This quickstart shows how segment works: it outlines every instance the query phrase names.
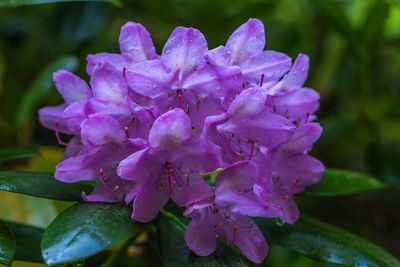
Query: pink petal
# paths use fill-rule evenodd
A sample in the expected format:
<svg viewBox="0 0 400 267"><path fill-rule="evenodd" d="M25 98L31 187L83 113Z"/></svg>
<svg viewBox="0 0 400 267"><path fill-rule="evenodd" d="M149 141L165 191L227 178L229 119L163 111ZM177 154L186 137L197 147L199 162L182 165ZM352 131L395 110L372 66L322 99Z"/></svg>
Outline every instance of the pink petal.
<svg viewBox="0 0 400 267"><path fill-rule="evenodd" d="M284 116L288 116L291 120L301 119L305 117L307 113L311 114L315 112L319 106L319 94L312 89L302 88L297 89L282 95L276 95L272 97L272 101L275 112Z"/></svg>
<svg viewBox="0 0 400 267"><path fill-rule="evenodd" d="M256 224L253 223L249 217L236 213L231 215L230 221L226 219L222 216L219 216L222 224L227 234L228 242L233 242L233 244L237 246L248 259L256 263L261 263L267 255L268 251L268 246L262 233ZM236 233L234 233L234 227L236 227Z"/></svg>
<svg viewBox="0 0 400 267"><path fill-rule="evenodd" d="M145 223L150 221L156 217L160 209L165 206L168 201L169 197L169 191L166 186L160 188L160 184L158 183L159 179L150 179L138 194L135 199L133 205L133 211L132 218L137 221Z"/></svg>
<svg viewBox="0 0 400 267"><path fill-rule="evenodd" d="M63 118L67 126L70 130L74 132L79 133L81 129L81 126L80 128L82 122L86 117L94 112L89 105L87 100L81 100L73 103L68 106L64 111L62 115Z"/></svg>
<svg viewBox="0 0 400 267"><path fill-rule="evenodd" d="M232 91L237 91L241 87L242 83L242 77L241 72L239 67L235 66L230 67L226 66L211 65L207 64L202 68L187 75L182 83L182 88L192 90L197 93L200 98L204 98L209 96L216 97L222 97L226 95Z"/></svg>
<svg viewBox="0 0 400 267"><path fill-rule="evenodd" d="M213 196L213 192L211 188L198 173L190 173L187 178L183 177L180 182L182 184L176 186L174 192L174 196L170 196L176 204L181 207L184 206L188 206L192 204L211 197Z"/></svg>
<svg viewBox="0 0 400 267"><path fill-rule="evenodd" d="M309 123L298 126L296 129L290 141L282 146L282 149L296 153L300 153L311 150L314 142L318 140L321 135L322 131L322 127L317 123Z"/></svg>
<svg viewBox="0 0 400 267"><path fill-rule="evenodd" d="M134 153L125 159L121 161L118 167L117 171L118 175L124 179L129 180L134 180L138 181L147 179L161 170L161 168L165 163L165 159L161 156L155 151L149 148L144 149Z"/></svg>
<svg viewBox="0 0 400 267"><path fill-rule="evenodd" d="M189 141L174 149L174 153L168 153L168 160L172 162L181 168L183 172L188 173L193 171L197 172L206 173L214 171L221 166L220 147L215 145L208 141L201 138L195 137L193 136Z"/></svg>
<svg viewBox="0 0 400 267"><path fill-rule="evenodd" d="M64 99L66 103L71 103L75 101L82 100L86 99L92 95L92 93L89 87L85 81L70 72L63 70L59 70L53 73L53 79L58 90Z"/></svg>
<svg viewBox="0 0 400 267"><path fill-rule="evenodd" d="M265 146L271 149L280 145L290 140L291 137L295 128L291 122L283 117L269 112L264 112L253 118L249 118L231 119L224 123L217 126L218 132L233 133L243 140L254 140L257 144Z"/></svg>
<svg viewBox="0 0 400 267"><path fill-rule="evenodd" d="M150 34L141 24L132 22L128 22L123 26L122 26L119 38L120 48L122 54L128 55L135 62L141 62L146 60L155 59L157 56Z"/></svg>
<svg viewBox="0 0 400 267"><path fill-rule="evenodd" d="M193 28L177 27L171 34L164 47L162 53L161 58L164 63L168 67L174 72L179 70L183 73L191 71L192 69L201 64L205 63L204 56L208 50L208 46L205 38L202 33L198 30Z"/></svg>
<svg viewBox="0 0 400 267"><path fill-rule="evenodd" d="M261 79L261 75L264 74L264 82L274 81L279 79L289 70L291 63L291 59L285 54L273 51L264 51L261 53L256 55L249 58L240 65L244 79L248 81L252 82L256 84L260 84Z"/></svg>
<svg viewBox="0 0 400 267"><path fill-rule="evenodd" d="M96 65L101 64L108 63L116 68L116 69L122 73L123 72L123 68L128 68L135 63L131 60L129 56L125 55L109 53L97 53L99 54L89 55L87 57L87 61L88 63L86 67L86 72L91 76Z"/></svg>
<svg viewBox="0 0 400 267"><path fill-rule="evenodd" d="M56 166L55 177L57 180L68 183L72 183L80 181L93 180L97 179L99 176L99 170L96 170L90 166L91 160L98 151L99 150L93 150L90 154L77 155L79 156L69 158L61 162Z"/></svg>
<svg viewBox="0 0 400 267"><path fill-rule="evenodd" d="M84 201L91 202L102 202L113 203L122 201L125 192L124 191L120 189L116 191L116 192L112 194L105 189L104 185L100 183L100 184L97 185L89 195L84 192L82 192L82 197ZM114 188L118 183L117 181L113 184L115 185L110 185L110 188ZM110 184L110 182L107 183Z"/></svg>
<svg viewBox="0 0 400 267"><path fill-rule="evenodd" d="M127 138L126 134L124 130L118 121L112 117L108 115L95 114L88 117L90 118L84 120L81 125L81 135L82 143L87 146L102 146L107 144L111 142L119 144L123 143Z"/></svg>
<svg viewBox="0 0 400 267"><path fill-rule="evenodd" d="M182 109L177 108L169 111L157 118L152 127L149 134L149 142L152 147L158 147L162 148L173 147L189 139L192 134L191 123L189 118L186 114Z"/></svg>
<svg viewBox="0 0 400 267"><path fill-rule="evenodd" d="M249 19L246 23L242 24L239 28L235 30L229 38L226 44L226 48L230 53L230 65L239 64L244 61L248 58L259 53L264 49L265 43L265 36L264 27L261 21L257 19Z"/></svg>
<svg viewBox="0 0 400 267"><path fill-rule="evenodd" d="M79 144L80 138L78 137L73 137L70 141L68 146L65 149L64 155L63 156L60 161L60 162L64 160L72 157L76 157L80 152L82 150L83 146L80 142Z"/></svg>
<svg viewBox="0 0 400 267"><path fill-rule="evenodd" d="M229 64L230 57L227 49L223 46L218 46L217 48L210 50L209 50L205 56L206 61L210 62L212 64L217 65L228 66Z"/></svg>
<svg viewBox="0 0 400 267"><path fill-rule="evenodd" d="M282 216L279 217L285 222L291 224L295 223L298 219L300 215L300 213L293 197L292 197L288 199L283 199L285 198L275 196L269 200L274 203L276 203L281 206L282 210Z"/></svg>
<svg viewBox="0 0 400 267"><path fill-rule="evenodd" d="M323 164L318 160L306 154L294 154L287 152L282 151L279 155L275 154L273 155L274 161L272 164L273 176L278 177L283 184L284 188L289 196L294 189L295 180L299 178L299 183L296 189L296 193L303 191L305 186L311 185L319 182L323 173L325 169Z"/></svg>
<svg viewBox="0 0 400 267"><path fill-rule="evenodd" d="M67 104L63 104L58 106L52 107L44 107L39 110L39 120L43 126L52 130L55 130L56 121L58 124L58 128L59 132L67 134L73 134L74 132L69 129L65 123L64 119L63 119L62 115L67 106Z"/></svg>
<svg viewBox="0 0 400 267"><path fill-rule="evenodd" d="M261 88L251 88L242 91L232 102L229 107L227 112L235 117L240 117L251 116L259 114L265 110L265 106L267 97L267 91Z"/></svg>
<svg viewBox="0 0 400 267"><path fill-rule="evenodd" d="M129 86L136 92L140 94L151 98L164 97L170 92L171 88L171 84L173 76L173 72L168 72L159 60L149 60L136 64L128 69L126 72L126 75Z"/></svg>
<svg viewBox="0 0 400 267"><path fill-rule="evenodd" d="M259 174L259 169L256 163L249 161L240 161L233 164L228 167L223 171L219 175L217 180L215 189L217 194L221 191L229 190L234 191L252 191L253 186L256 181Z"/></svg>
<svg viewBox="0 0 400 267"><path fill-rule="evenodd" d="M206 211L208 209L203 209L196 212L196 214L190 222L186 229L185 236L185 240L188 246L196 255L201 256L207 256L216 250L216 233L214 228Z"/></svg>
<svg viewBox="0 0 400 267"><path fill-rule="evenodd" d="M283 85L284 88L298 88L303 86L306 80L308 72L309 66L309 58L308 56L303 54L299 54L294 63L292 67L287 75L284 80Z"/></svg>
<svg viewBox="0 0 400 267"><path fill-rule="evenodd" d="M118 70L114 67L108 63L105 63L98 65L94 68L92 76L90 82L93 92L94 97L104 101L108 101L119 104L124 102L127 95L127 84L123 76L122 72Z"/></svg>

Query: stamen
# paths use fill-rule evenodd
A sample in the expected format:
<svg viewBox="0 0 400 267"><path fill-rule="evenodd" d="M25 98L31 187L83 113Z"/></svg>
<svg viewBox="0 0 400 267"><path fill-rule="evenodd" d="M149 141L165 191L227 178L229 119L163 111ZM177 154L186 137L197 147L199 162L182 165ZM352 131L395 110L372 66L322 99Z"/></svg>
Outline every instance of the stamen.
<svg viewBox="0 0 400 267"><path fill-rule="evenodd" d="M308 113L306 114L305 123L308 123L309 118L310 114L311 113Z"/></svg>
<svg viewBox="0 0 400 267"><path fill-rule="evenodd" d="M100 169L100 171L101 181L106 191L111 194L115 194L115 191L110 190L105 181L105 174L103 170L104 169ZM114 187L116 188L116 190L120 187L118 186Z"/></svg>
<svg viewBox="0 0 400 267"><path fill-rule="evenodd" d="M186 184L189 185L189 178L188 174L185 174Z"/></svg>
<svg viewBox="0 0 400 267"><path fill-rule="evenodd" d="M70 145L70 143L66 143L62 141L59 135L58 123L59 125L58 121L55 121L55 131L56 137L60 145L70 146L68 145Z"/></svg>
<svg viewBox="0 0 400 267"><path fill-rule="evenodd" d="M123 77L127 83L126 72L126 67L124 67L123 70ZM133 94L134 94L134 92L129 86L128 84L128 93Z"/></svg>
<svg viewBox="0 0 400 267"><path fill-rule="evenodd" d="M260 87L262 87L264 79L264 74L262 74L261 77Z"/></svg>
<svg viewBox="0 0 400 267"><path fill-rule="evenodd" d="M161 191L162 188L163 190L164 184L163 180L158 187Z"/></svg>
<svg viewBox="0 0 400 267"><path fill-rule="evenodd" d="M251 160L253 155L254 149L254 140L251 140L251 149L250 153L249 160Z"/></svg>
<svg viewBox="0 0 400 267"><path fill-rule="evenodd" d="M126 67L124 67L123 70L123 77L126 81L127 80L126 77Z"/></svg>
<svg viewBox="0 0 400 267"><path fill-rule="evenodd" d="M181 108L182 108L182 96L180 93L178 96L178 107Z"/></svg>
<svg viewBox="0 0 400 267"><path fill-rule="evenodd" d="M173 176L174 172L173 169L170 169L169 174L169 184L171 192L171 194L173 197L175 192L174 191L173 180Z"/></svg>
<svg viewBox="0 0 400 267"><path fill-rule="evenodd" d="M127 137L128 138L130 138L129 131L128 127L126 125L124 129Z"/></svg>
<svg viewBox="0 0 400 267"><path fill-rule="evenodd" d="M231 244L234 244L235 242L236 237L236 233L238 228L239 227L235 226L233 228L233 238Z"/></svg>
<svg viewBox="0 0 400 267"><path fill-rule="evenodd" d="M197 106L200 105L200 101L201 102L199 97L196 93L195 95L196 103Z"/></svg>
<svg viewBox="0 0 400 267"><path fill-rule="evenodd" d="M234 151L231 146L230 143L231 140L228 141L224 135L220 133L219 134L220 138L226 143L226 147L229 151L231 153L236 156L242 157L241 156L241 154L237 152ZM232 139L234 136L234 134L232 134Z"/></svg>
<svg viewBox="0 0 400 267"><path fill-rule="evenodd" d="M300 179L298 178L296 178L295 183L295 185L291 194L286 196L278 196L279 198L284 199L289 199L289 198L293 197L297 190L298 184L299 186Z"/></svg>
<svg viewBox="0 0 400 267"><path fill-rule="evenodd" d="M182 108L182 90L180 89L177 90L178 102L178 107L181 108Z"/></svg>
<svg viewBox="0 0 400 267"><path fill-rule="evenodd" d="M237 156L243 159L244 157L244 155L242 153L238 152L234 152L236 156Z"/></svg>

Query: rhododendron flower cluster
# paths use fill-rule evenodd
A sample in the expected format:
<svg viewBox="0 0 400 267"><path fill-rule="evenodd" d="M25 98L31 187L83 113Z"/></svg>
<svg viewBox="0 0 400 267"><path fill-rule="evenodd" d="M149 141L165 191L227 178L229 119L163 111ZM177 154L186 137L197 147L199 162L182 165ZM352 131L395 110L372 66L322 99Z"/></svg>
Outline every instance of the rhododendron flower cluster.
<svg viewBox="0 0 400 267"><path fill-rule="evenodd" d="M236 245L250 260L259 263L267 256L268 247L260 230L250 217L279 218L288 223L294 223L300 216L292 195L303 191L306 186L319 182L324 169L322 163L308 154L322 130L314 114L318 107L319 95L312 89L304 87L308 69L309 58L301 53L294 62L283 53L265 50L265 36L263 24L258 19L250 19L231 34L225 45L209 50L206 40L201 32L193 28L178 27L172 32L160 55L157 54L149 33L141 24L129 22L122 27L119 39L121 54L100 53L88 56L87 72L90 76L90 85L70 72L60 70L54 73L54 82L65 103L59 106L42 108L39 112L41 124L55 131L58 141L66 147L65 155L56 168L55 177L62 182L71 183L84 180L99 180L91 195L81 193L84 201L101 202L125 202L133 207L132 219L142 222L150 222L170 199L180 207L187 207L183 215L191 219L185 234L186 243L198 256L206 256L215 251L217 238L224 238L227 243ZM210 186L201 174L215 171L222 168L214 186ZM62 141L59 132L73 136L69 142Z"/></svg>

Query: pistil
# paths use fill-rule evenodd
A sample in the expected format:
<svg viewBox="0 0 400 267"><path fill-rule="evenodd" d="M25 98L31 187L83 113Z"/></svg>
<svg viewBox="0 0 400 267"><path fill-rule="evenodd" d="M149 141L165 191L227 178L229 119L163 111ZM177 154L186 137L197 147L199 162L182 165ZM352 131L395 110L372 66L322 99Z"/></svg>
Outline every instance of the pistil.
<svg viewBox="0 0 400 267"><path fill-rule="evenodd" d="M55 131L56 137L60 145L70 146L69 145L71 144L69 143L63 142L61 139L59 135L59 131L58 126L59 125L58 121L55 121Z"/></svg>
<svg viewBox="0 0 400 267"><path fill-rule="evenodd" d="M265 75L263 74L262 73L261 78L260 86L261 88L263 84L264 78Z"/></svg>
<svg viewBox="0 0 400 267"><path fill-rule="evenodd" d="M251 160L254 152L254 140L251 140L251 150L250 148L251 152L250 150L249 160Z"/></svg>
<svg viewBox="0 0 400 267"><path fill-rule="evenodd" d="M171 194L173 197L175 193L173 183L173 179L174 171L175 170L171 169L169 171L169 179L168 179L171 192Z"/></svg>
<svg viewBox="0 0 400 267"><path fill-rule="evenodd" d="M293 189L291 194L289 195L283 196L279 196L279 198L284 199L288 199L292 197L293 197L297 190L298 185L300 181L300 179L298 178L296 178L295 183L295 185Z"/></svg>
<svg viewBox="0 0 400 267"><path fill-rule="evenodd" d="M105 180L106 180L105 174L103 169L100 169L100 171L101 181L106 191L111 194L115 194L115 191L114 191L110 189L109 189L108 185L107 185ZM116 188L116 191L119 187L119 186L118 184L115 188Z"/></svg>

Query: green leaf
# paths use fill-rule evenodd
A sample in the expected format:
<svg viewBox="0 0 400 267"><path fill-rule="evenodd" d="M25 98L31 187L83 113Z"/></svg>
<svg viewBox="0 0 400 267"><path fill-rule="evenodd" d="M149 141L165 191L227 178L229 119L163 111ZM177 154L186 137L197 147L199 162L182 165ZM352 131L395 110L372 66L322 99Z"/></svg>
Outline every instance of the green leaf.
<svg viewBox="0 0 400 267"><path fill-rule="evenodd" d="M22 158L41 155L40 154L36 149L24 148L1 148L0 151L0 162L10 160Z"/></svg>
<svg viewBox="0 0 400 267"><path fill-rule="evenodd" d="M376 0L372 6L371 7L367 18L363 27L366 41L369 42L377 40L381 35L382 35L384 26L389 12L389 5L385 2L380 0Z"/></svg>
<svg viewBox="0 0 400 267"><path fill-rule="evenodd" d="M216 180L219 175L224 169L225 168L219 168L214 171L215 172L205 173L200 173L201 175L209 185L214 186L216 182Z"/></svg>
<svg viewBox="0 0 400 267"><path fill-rule="evenodd" d="M37 111L37 109L42 101L47 97L53 87L52 74L59 69L63 69L71 71L76 68L78 62L76 57L70 56L61 56L54 61L43 70L36 78L28 89L17 110L15 125L18 127L22 127L27 121L32 114Z"/></svg>
<svg viewBox="0 0 400 267"><path fill-rule="evenodd" d="M357 55L361 52L357 51L360 49L358 33L352 27L343 9L340 4L335 1L329 0L315 0L314 2L318 8L317 14L321 15L321 19L325 20L326 24L330 26L346 38L347 41Z"/></svg>
<svg viewBox="0 0 400 267"><path fill-rule="evenodd" d="M13 235L7 226L0 222L0 263L9 266L11 265L16 249L16 241Z"/></svg>
<svg viewBox="0 0 400 267"><path fill-rule="evenodd" d="M119 203L115 204L103 203L79 203L69 208L63 212L49 225L44 234L41 245L43 258L46 264L53 265L67 264L77 262L122 242L139 233L144 226L136 222L131 219L131 210L128 206Z"/></svg>
<svg viewBox="0 0 400 267"><path fill-rule="evenodd" d="M259 226L264 235L268 240L295 251L314 259L351 266L399 267L400 264L398 260L383 249L353 234L310 217L302 215L300 219L293 225L286 224L279 226L274 219L254 218L255 223Z"/></svg>
<svg viewBox="0 0 400 267"><path fill-rule="evenodd" d="M26 225L8 222L5 223L11 231L15 237L17 246L15 255L14 260L21 261L33 262L38 263L42 263L43 261L40 248L40 244L44 230L39 228Z"/></svg>
<svg viewBox="0 0 400 267"><path fill-rule="evenodd" d="M165 266L198 266L196 267L205 266L209 267L216 266L248 266L245 259L240 255L234 252L231 248L224 245L218 240L218 247L216 253L206 257L200 257L195 255L187 246L184 237L185 230L178 221L169 216L163 218L158 222L157 227L158 240L160 252Z"/></svg>
<svg viewBox="0 0 400 267"><path fill-rule="evenodd" d="M48 4L52 3L71 2L107 2L115 5L116 6L121 6L121 2L118 0L2 0L0 3L0 7L11 7L24 6L31 5Z"/></svg>
<svg viewBox="0 0 400 267"><path fill-rule="evenodd" d="M24 194L27 195L44 198L67 201L77 201L81 200L81 191L89 192L93 189L93 185L88 182L80 182L71 184L59 182L55 179L53 174L38 172L28 172L6 171L0 171L0 190Z"/></svg>
<svg viewBox="0 0 400 267"><path fill-rule="evenodd" d="M323 16L322 18L326 20L329 24L339 32L348 37L351 38L354 32L348 19L343 9L337 2L330 0L316 0L315 3L319 9L319 13Z"/></svg>
<svg viewBox="0 0 400 267"><path fill-rule="evenodd" d="M361 173L344 170L334 169L327 169L323 175L323 176L319 184L307 187L306 192L307 195L332 196L351 194L364 191L376 189L382 189L387 187L387 185L376 179L370 176Z"/></svg>

